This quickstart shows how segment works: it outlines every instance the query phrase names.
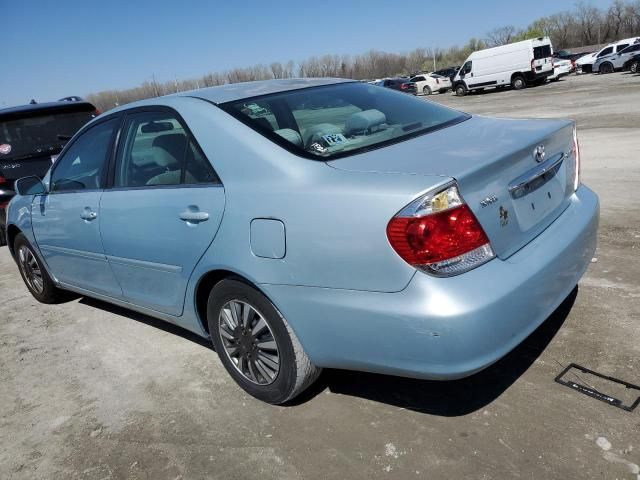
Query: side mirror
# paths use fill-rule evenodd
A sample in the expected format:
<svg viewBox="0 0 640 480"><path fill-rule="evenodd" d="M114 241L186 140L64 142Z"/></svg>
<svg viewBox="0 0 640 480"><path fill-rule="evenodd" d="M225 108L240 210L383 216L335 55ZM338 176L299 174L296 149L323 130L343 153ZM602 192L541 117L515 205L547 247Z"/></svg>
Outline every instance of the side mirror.
<svg viewBox="0 0 640 480"><path fill-rule="evenodd" d="M15 183L15 189L18 194L22 196L33 195L40 195L46 193L46 188L44 184L40 178L35 176L29 176L18 179Z"/></svg>

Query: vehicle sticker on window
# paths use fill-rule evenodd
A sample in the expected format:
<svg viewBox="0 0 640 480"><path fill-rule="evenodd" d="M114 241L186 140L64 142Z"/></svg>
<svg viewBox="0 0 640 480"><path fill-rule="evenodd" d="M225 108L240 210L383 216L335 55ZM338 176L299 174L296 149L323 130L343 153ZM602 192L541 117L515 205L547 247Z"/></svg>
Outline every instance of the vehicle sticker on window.
<svg viewBox="0 0 640 480"><path fill-rule="evenodd" d="M340 133L335 133L337 134L328 134L323 136L322 139L330 146L340 145L348 142L348 141L344 135Z"/></svg>
<svg viewBox="0 0 640 480"><path fill-rule="evenodd" d="M0 147L0 154L6 155L10 153L12 149L11 145L9 144L1 144Z"/></svg>
<svg viewBox="0 0 640 480"><path fill-rule="evenodd" d="M325 153L327 150L328 149L320 144L320 143L315 142L310 145L310 149L320 153Z"/></svg>

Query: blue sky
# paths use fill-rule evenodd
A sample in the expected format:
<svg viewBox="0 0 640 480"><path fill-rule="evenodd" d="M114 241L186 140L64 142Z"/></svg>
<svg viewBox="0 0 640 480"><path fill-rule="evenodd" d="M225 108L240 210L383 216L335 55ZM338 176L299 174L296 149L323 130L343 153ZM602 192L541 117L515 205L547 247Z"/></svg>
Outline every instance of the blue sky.
<svg viewBox="0 0 640 480"><path fill-rule="evenodd" d="M524 28L532 19L574 7L575 0L539 0L533 1L493 0L423 1L405 0L322 1L268 0L259 1L121 0L96 1L90 0L0 0L1 23L0 38L0 108L28 102L32 98L42 102L70 95L82 95L106 89L133 87L155 76L158 81L195 77L210 72L274 61L301 60L313 55L361 53L371 49L401 53L417 47L446 46L465 43L469 37L482 37L494 27L510 24ZM609 0L592 1L595 6L608 6Z"/></svg>

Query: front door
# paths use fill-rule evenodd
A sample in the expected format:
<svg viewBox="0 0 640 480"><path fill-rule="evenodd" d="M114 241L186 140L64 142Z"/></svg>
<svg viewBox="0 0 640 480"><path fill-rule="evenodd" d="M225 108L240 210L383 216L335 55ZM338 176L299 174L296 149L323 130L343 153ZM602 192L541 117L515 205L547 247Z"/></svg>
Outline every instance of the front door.
<svg viewBox="0 0 640 480"><path fill-rule="evenodd" d="M122 293L107 261L101 243L99 223L99 209L103 182L112 141L119 122L119 118L112 118L93 126L81 134L58 159L50 175L48 193L34 198L32 206L32 225L36 241L50 271L57 280L65 284L114 297L121 297Z"/></svg>
<svg viewBox="0 0 640 480"><path fill-rule="evenodd" d="M221 220L225 201L224 189L210 164L175 112L163 109L140 112L128 115L117 153L112 189L105 190L101 200L100 225L104 248L109 262L122 288L125 299L131 303L165 313L178 316L182 313L188 280L197 263L213 240Z"/></svg>

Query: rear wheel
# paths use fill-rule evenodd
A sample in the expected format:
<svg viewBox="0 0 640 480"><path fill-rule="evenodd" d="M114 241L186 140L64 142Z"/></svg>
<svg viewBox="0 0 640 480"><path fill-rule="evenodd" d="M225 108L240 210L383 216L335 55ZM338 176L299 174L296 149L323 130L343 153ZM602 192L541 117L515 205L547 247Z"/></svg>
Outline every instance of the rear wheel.
<svg viewBox="0 0 640 480"><path fill-rule="evenodd" d="M516 90L520 90L526 88L526 82L523 76L521 75L517 75L512 78L511 84L512 88Z"/></svg>
<svg viewBox="0 0 640 480"><path fill-rule="evenodd" d="M604 74L608 74L613 73L614 69L613 65L609 62L606 62L602 64L599 69L600 73Z"/></svg>
<svg viewBox="0 0 640 480"><path fill-rule="evenodd" d="M467 88L465 84L461 83L460 83L456 85L455 90L456 95L461 97L466 95L467 93Z"/></svg>
<svg viewBox="0 0 640 480"><path fill-rule="evenodd" d="M426 95L431 95L432 93L432 91L430 87L429 86L425 86L423 89L423 94Z"/></svg>
<svg viewBox="0 0 640 480"><path fill-rule="evenodd" d="M640 73L640 61L634 61L630 66L630 72L634 74L639 73Z"/></svg>
<svg viewBox="0 0 640 480"><path fill-rule="evenodd" d="M73 295L63 290L57 288L45 269L37 255L25 236L20 232L15 239L14 246L15 256L23 281L34 298L42 303L49 304L57 303L66 300Z"/></svg>
<svg viewBox="0 0 640 480"><path fill-rule="evenodd" d="M207 313L209 330L215 349L227 371L246 392L263 401L274 404L282 404L292 399L306 389L319 375L321 370L313 365L303 349L294 332L272 303L260 292L240 280L227 279L220 282L213 288L209 296Z"/></svg>

